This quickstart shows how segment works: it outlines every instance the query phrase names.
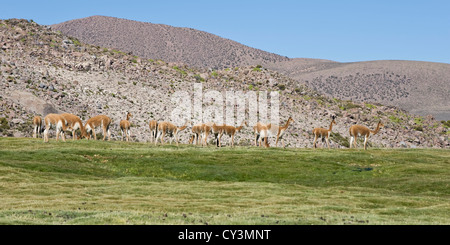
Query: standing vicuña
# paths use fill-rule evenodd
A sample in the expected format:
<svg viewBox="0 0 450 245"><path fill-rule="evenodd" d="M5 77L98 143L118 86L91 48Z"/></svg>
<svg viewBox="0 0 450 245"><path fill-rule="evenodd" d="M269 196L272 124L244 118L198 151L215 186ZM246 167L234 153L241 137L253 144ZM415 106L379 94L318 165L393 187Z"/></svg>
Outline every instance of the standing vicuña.
<svg viewBox="0 0 450 245"><path fill-rule="evenodd" d="M261 140L265 140L265 147L269 147L268 140L269 137L276 137L276 148L280 139L284 147L286 146L285 145L283 137L286 131L290 124L291 123L295 121L290 117L289 117L284 126L279 126L271 123L266 125L259 122L258 122L256 126L253 127L255 135L255 145L257 145L258 137L260 140L260 147L261 145Z"/></svg>
<svg viewBox="0 0 450 245"><path fill-rule="evenodd" d="M354 144L355 148L357 148L357 144L356 141L358 136L364 136L364 148L366 151L366 145L370 134L375 134L379 132L380 128L384 126L381 121L379 121L377 126L376 130L373 131L366 127L361 125L354 125L350 127L349 132L351 137L350 140L350 148L352 148L352 144Z"/></svg>
<svg viewBox="0 0 450 245"><path fill-rule="evenodd" d="M209 135L210 131L214 136L215 142L216 140L216 146L219 147L221 146L220 139L221 138L224 131L224 129L225 125L220 126L213 122L209 122L205 123L206 127L209 127L209 131L204 131L207 132Z"/></svg>
<svg viewBox="0 0 450 245"><path fill-rule="evenodd" d="M283 137L285 132L289 126L292 121L293 124L294 120L290 117L289 117L285 125L283 126L279 126L275 125L275 126L272 125L269 129L270 131L274 133L276 132L276 148L277 146L278 142L280 139L283 145L283 148L285 148L285 145Z"/></svg>
<svg viewBox="0 0 450 245"><path fill-rule="evenodd" d="M106 138L106 135L108 135L108 141L112 140L111 139L110 126L112 120L107 116L105 115L99 115L91 118L86 122L85 129L87 134L87 138L89 139L91 138L91 134L93 134L95 140L97 139L96 135L95 128L101 126L103 131L103 140L107 139Z"/></svg>
<svg viewBox="0 0 450 245"><path fill-rule="evenodd" d="M234 147L234 137L236 133L237 132L238 132L243 128L244 124L247 126L248 126L247 122L245 121L243 121L241 125L238 127L237 128L233 126L224 125L223 128L223 132L221 135L225 134L231 137L231 146ZM219 139L219 148L221 145L221 136Z"/></svg>
<svg viewBox="0 0 450 245"><path fill-rule="evenodd" d="M332 116L332 120L329 126L329 129L321 128L314 128L313 130L314 138L315 136L313 143L313 148L316 148L316 143L318 138L321 137L323 143L323 139L325 139L328 147L330 149L329 141L329 137L331 133L333 124L336 124L335 120L335 116Z"/></svg>
<svg viewBox="0 0 450 245"><path fill-rule="evenodd" d="M37 138L39 134L39 138L40 137L42 130L42 118L39 116L35 116L33 119L34 130L33 133L33 138Z"/></svg>
<svg viewBox="0 0 450 245"><path fill-rule="evenodd" d="M164 137L167 133L170 137L171 136L175 137L177 147L178 145L178 133L183 130L187 128L187 126L188 122L186 122L184 126L180 127L178 127L173 124L169 122L162 122L158 124L158 129L157 136L155 141L155 145L156 145L159 138L161 138L161 144L164 144ZM170 143L171 144L172 142L172 137Z"/></svg>
<svg viewBox="0 0 450 245"><path fill-rule="evenodd" d="M63 141L65 141L64 132L66 129L66 123L62 116L57 114L49 114L45 116L44 121L45 125L44 136L44 142L48 142L48 134L50 129L54 126L56 130L56 141L58 141L59 135L61 132L61 137Z"/></svg>
<svg viewBox="0 0 450 245"><path fill-rule="evenodd" d="M126 135L126 139L127 143L129 141L130 133L130 129L131 125L130 121L129 121L132 116L132 115L129 111L127 114L126 120L121 120L120 123L120 127L122 134L122 142L124 139L124 134Z"/></svg>

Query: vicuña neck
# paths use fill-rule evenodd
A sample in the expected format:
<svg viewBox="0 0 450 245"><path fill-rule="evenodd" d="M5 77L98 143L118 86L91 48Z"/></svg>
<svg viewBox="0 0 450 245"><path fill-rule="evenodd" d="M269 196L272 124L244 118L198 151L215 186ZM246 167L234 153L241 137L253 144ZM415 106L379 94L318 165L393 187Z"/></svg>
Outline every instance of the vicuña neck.
<svg viewBox="0 0 450 245"><path fill-rule="evenodd" d="M327 131L331 131L332 129L334 120L330 123L329 130Z"/></svg>
<svg viewBox="0 0 450 245"><path fill-rule="evenodd" d="M283 128L285 129L289 126L290 122L290 118L289 118L286 123L284 127Z"/></svg>
<svg viewBox="0 0 450 245"><path fill-rule="evenodd" d="M377 134L379 132L380 128L380 123L378 123L377 128L373 131L369 131L373 134Z"/></svg>

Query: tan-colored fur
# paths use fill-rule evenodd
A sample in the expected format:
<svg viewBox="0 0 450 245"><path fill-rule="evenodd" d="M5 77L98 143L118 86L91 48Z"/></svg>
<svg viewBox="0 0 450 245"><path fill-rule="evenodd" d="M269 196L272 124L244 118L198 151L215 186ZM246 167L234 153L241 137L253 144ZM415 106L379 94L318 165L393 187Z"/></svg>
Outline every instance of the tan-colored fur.
<svg viewBox="0 0 450 245"><path fill-rule="evenodd" d="M285 148L285 144L284 141L283 136L288 127L289 127L290 123L293 123L294 121L290 116L284 126L278 127L278 130L276 136L276 148L277 146L278 142L280 139L283 145L283 148ZM272 126L271 124L270 126Z"/></svg>
<svg viewBox="0 0 450 245"><path fill-rule="evenodd" d="M42 130L42 118L39 116L35 116L33 119L34 130L33 133L33 138L37 138L38 136L40 137Z"/></svg>
<svg viewBox="0 0 450 245"><path fill-rule="evenodd" d="M156 120L152 120L149 122L149 126L151 133L151 142L154 142L156 139L157 134L157 130L158 122Z"/></svg>
<svg viewBox="0 0 450 245"><path fill-rule="evenodd" d="M226 125L217 125L216 123L212 122L208 122L204 124L209 127L210 127L210 131L214 136L214 138L216 142L216 146L219 147L221 146L220 138L221 138L224 131L224 126Z"/></svg>
<svg viewBox="0 0 450 245"><path fill-rule="evenodd" d="M207 125L208 124L204 124L203 126L202 124L202 132L203 142L206 147L207 145L207 141L208 137L212 130L212 127Z"/></svg>
<svg viewBox="0 0 450 245"><path fill-rule="evenodd" d="M195 139L196 142L196 145L198 145L199 137L201 136L202 132L202 126L205 124L197 124L199 125L194 125L191 130L193 134L192 133L191 137L189 141L189 144L193 143Z"/></svg>
<svg viewBox="0 0 450 245"><path fill-rule="evenodd" d="M112 140L111 139L111 134L109 128L112 120L107 116L105 115L98 115L88 119L84 127L87 135L87 139L91 139L91 132L94 136L94 140L97 140L96 135L95 128L100 127L101 125L103 132L103 141L105 140L107 135L108 135L108 141Z"/></svg>
<svg viewBox="0 0 450 245"><path fill-rule="evenodd" d="M126 120L121 120L119 125L122 133L122 142L124 139L124 134L126 135L126 139L127 143L129 141L130 133L130 129L131 125L130 121L129 121L132 116L132 115L129 111L127 114Z"/></svg>
<svg viewBox="0 0 450 245"><path fill-rule="evenodd" d="M253 128L255 136L255 146L258 146L258 142L259 142L259 146L262 147L262 141L264 141L266 149L268 146L269 148L267 132L268 132L268 125L260 122L258 122ZM263 137L261 137L261 132L263 135Z"/></svg>
<svg viewBox="0 0 450 245"><path fill-rule="evenodd" d="M329 137L331 133L333 124L336 124L334 115L332 118L332 120L329 126L329 129L321 128L314 128L313 131L314 139L313 144L313 148L316 148L316 144L317 140L319 137L323 139L324 138L325 138L328 148L330 149L329 141Z"/></svg>
<svg viewBox="0 0 450 245"><path fill-rule="evenodd" d="M157 136L155 141L155 145L156 145L159 138L161 138L161 144L164 144L164 137L167 133L170 136L174 136L176 141L176 145L178 146L178 133L186 128L187 128L187 121L186 124L184 126L180 127L178 127L173 124L169 122L162 122L158 124L158 129ZM172 143L172 139L174 138L171 138L171 140L170 144Z"/></svg>
<svg viewBox="0 0 450 245"><path fill-rule="evenodd" d="M195 139L197 146L198 144L199 139L200 139L202 146L207 146L207 139L212 129L211 128L211 127L206 124L197 124L192 127L192 132L193 134L190 139L189 144L193 143Z"/></svg>
<svg viewBox="0 0 450 245"><path fill-rule="evenodd" d="M64 119L61 115L57 114L48 114L44 119L45 128L44 133L44 142L48 142L48 134L50 129L54 126L56 130L56 141L58 141L59 135L61 132L61 138L64 142L65 141L64 132L66 129L66 124Z"/></svg>
<svg viewBox="0 0 450 245"><path fill-rule="evenodd" d="M368 139L371 134L375 134L379 132L380 128L384 126L380 120L377 125L376 130L373 131L366 127L361 125L354 125L349 128L350 137L350 148L352 148L353 143L354 145L354 147L357 148L357 143L356 143L358 135L359 136L364 136L364 148L366 151L366 147Z"/></svg>
<svg viewBox="0 0 450 245"><path fill-rule="evenodd" d="M230 126L226 125L222 126L222 133L220 137L219 138L219 146L221 146L221 136L225 134L231 137L231 146L234 147L234 138L235 134L241 130L243 128L244 124L247 126L248 126L247 122L245 121L238 127Z"/></svg>
<svg viewBox="0 0 450 245"><path fill-rule="evenodd" d="M64 113L59 115L65 120L67 126L67 130L71 130L72 132L72 136L73 140L77 139L77 137L75 131L78 129L80 129L81 133L81 137L86 137L86 133L84 127L84 126L81 120L78 116L68 113Z"/></svg>
<svg viewBox="0 0 450 245"><path fill-rule="evenodd" d="M271 137L276 137L276 147L281 139L284 148L285 144L283 138L285 132L289 126L289 124L295 121L290 117L289 117L284 126L279 126L271 123L269 124L264 124L260 122L259 122L253 127L255 135L255 146L257 146L258 138L259 140L259 144L262 148L262 140L264 140L266 149L268 146L269 148L268 138Z"/></svg>

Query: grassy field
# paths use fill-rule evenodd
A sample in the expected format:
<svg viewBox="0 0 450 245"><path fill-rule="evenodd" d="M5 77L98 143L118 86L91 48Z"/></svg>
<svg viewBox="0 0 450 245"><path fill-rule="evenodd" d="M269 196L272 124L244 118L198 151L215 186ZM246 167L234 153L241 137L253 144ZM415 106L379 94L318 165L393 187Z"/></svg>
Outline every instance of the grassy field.
<svg viewBox="0 0 450 245"><path fill-rule="evenodd" d="M146 143L75 141L42 143L42 139L16 138L0 138L0 224L219 224L223 225L308 224L322 225L363 224L450 224L450 149L389 149L351 150L293 149L242 147L218 149L214 147L205 148L183 145L154 146Z"/></svg>

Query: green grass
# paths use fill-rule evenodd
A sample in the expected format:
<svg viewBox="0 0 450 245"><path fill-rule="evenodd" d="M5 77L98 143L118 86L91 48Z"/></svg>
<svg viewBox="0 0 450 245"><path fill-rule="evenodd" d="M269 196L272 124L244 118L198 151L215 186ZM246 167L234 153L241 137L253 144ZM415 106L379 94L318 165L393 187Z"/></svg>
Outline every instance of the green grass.
<svg viewBox="0 0 450 245"><path fill-rule="evenodd" d="M0 224L245 224L338 224L450 224L450 151L446 149L372 149L366 151L351 149L344 150L259 148L251 147L222 148L179 145L154 146L147 143L108 142L96 141L75 141L42 143L42 139L14 138L0 138Z"/></svg>

